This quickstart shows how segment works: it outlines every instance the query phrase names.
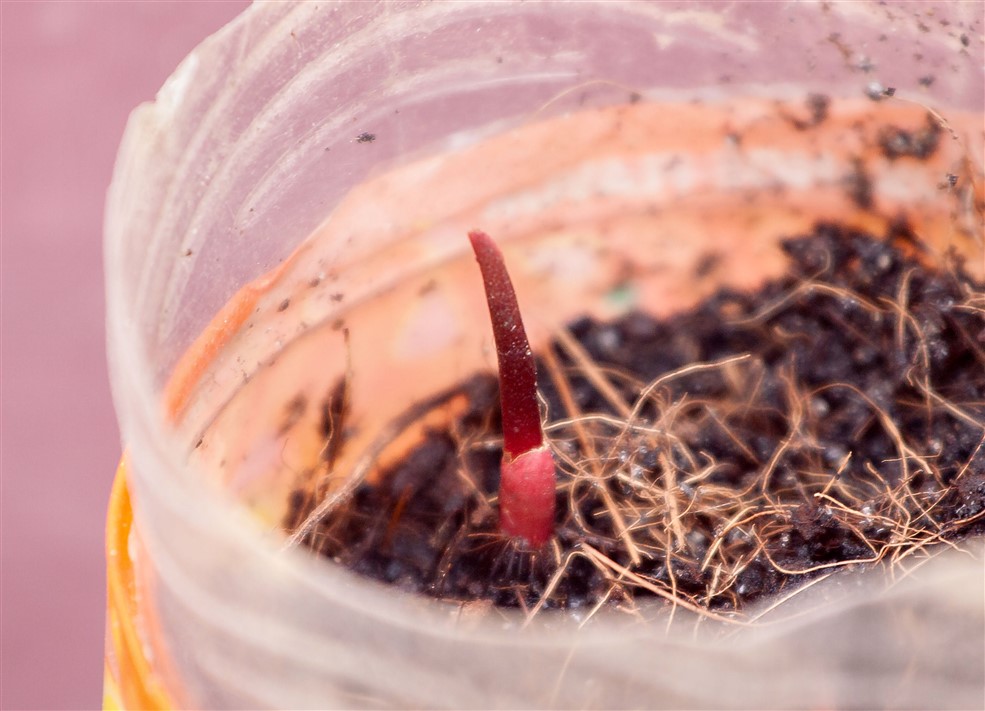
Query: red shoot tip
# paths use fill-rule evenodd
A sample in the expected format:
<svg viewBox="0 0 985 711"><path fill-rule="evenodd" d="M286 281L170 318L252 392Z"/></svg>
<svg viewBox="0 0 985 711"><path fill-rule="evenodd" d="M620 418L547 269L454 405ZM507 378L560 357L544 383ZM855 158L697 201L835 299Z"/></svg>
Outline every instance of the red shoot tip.
<svg viewBox="0 0 985 711"><path fill-rule="evenodd" d="M536 390L536 373L534 360L525 332L514 290L500 251L489 236L479 231L471 231L469 235L483 278L498 358L504 443L504 452L513 459L542 445L543 439Z"/></svg>
<svg viewBox="0 0 985 711"><path fill-rule="evenodd" d="M553 531L555 475L555 466L549 450L544 442L536 391L536 372L534 359L523 325L514 290L501 253L491 238L482 231L471 231L469 237L482 273L498 357L504 444L500 489L500 525L505 534L524 538L532 546L539 547L549 539Z"/></svg>

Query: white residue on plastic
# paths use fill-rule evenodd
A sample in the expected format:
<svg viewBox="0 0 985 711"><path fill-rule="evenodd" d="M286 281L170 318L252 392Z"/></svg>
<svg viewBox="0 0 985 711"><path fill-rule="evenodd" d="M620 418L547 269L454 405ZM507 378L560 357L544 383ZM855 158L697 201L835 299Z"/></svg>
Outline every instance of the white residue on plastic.
<svg viewBox="0 0 985 711"><path fill-rule="evenodd" d="M703 9L692 7L684 10L676 10L662 13L660 19L665 23L672 26L691 25L695 30L711 34L714 38L736 46L747 52L754 52L759 50L759 42L752 36L757 28L743 27L739 29L734 29L728 26L729 13L727 8ZM679 37L687 36L680 27L675 27L671 31L674 36Z"/></svg>
<svg viewBox="0 0 985 711"><path fill-rule="evenodd" d="M189 88L197 75L200 62L197 52L192 52L182 62L157 93L155 103L159 121L168 123L181 106Z"/></svg>
<svg viewBox="0 0 985 711"><path fill-rule="evenodd" d="M694 188L700 176L692 162L669 153L651 153L639 157L635 160L619 157L583 163L555 176L552 180L538 185L536 189L514 193L491 204L485 213L493 217L519 217L537 214L555 205L566 203L577 203L601 196L615 196L628 199L643 199L666 194L668 187L680 192L686 192Z"/></svg>

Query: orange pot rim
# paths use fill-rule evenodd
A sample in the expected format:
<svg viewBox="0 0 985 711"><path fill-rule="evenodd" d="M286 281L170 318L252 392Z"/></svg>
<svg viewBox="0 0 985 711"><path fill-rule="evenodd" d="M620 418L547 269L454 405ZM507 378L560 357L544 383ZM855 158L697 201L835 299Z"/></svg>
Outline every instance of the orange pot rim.
<svg viewBox="0 0 985 711"><path fill-rule="evenodd" d="M107 651L105 660L103 704L104 711L135 708L160 711L175 708L162 682L154 672L144 652L142 640L136 624L138 613L135 573L129 551L129 542L133 519L130 495L126 479L126 457L118 466L109 502L106 531L107 589Z"/></svg>

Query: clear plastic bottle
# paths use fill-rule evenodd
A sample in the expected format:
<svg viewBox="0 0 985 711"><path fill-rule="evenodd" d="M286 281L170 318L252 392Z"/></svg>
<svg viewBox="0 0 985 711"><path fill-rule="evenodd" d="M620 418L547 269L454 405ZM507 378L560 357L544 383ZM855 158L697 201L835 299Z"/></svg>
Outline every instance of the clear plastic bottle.
<svg viewBox="0 0 985 711"><path fill-rule="evenodd" d="M314 400L350 376L356 432L339 469L356 468L385 424L410 403L490 363L483 313L463 234L480 221L510 252L519 292L535 305L529 324L535 342L578 313L612 314L632 303L663 312L681 308L722 283L751 286L780 267L775 241L821 217L845 218L875 229L904 210L940 251L952 245L980 260L981 236L963 201L982 198L982 10L969 4L667 4L606 1L575 3L258 3L189 56L151 104L134 111L118 159L106 221L110 353L114 395L127 447L126 479L118 484L110 517L110 640L106 665L113 704L232 708L397 706L454 707L966 706L981 700L983 607L982 552L937 557L893 587L882 574L826 580L762 618L770 623L729 631L679 615L632 622L602 612L586 624L576 614L547 614L525 621L399 593L285 546L279 525L293 479L317 452L313 401L291 411L299 395ZM914 167L866 156L865 132L880 120L920 121L929 107L948 123L952 139L932 162ZM862 208L844 185L860 158L871 167L876 207ZM977 181L977 194L938 189L937 182L956 165ZM824 126L805 132L811 92L833 97ZM627 263L661 276L625 286L616 276ZM696 279L695 266L712 251L725 267Z"/></svg>

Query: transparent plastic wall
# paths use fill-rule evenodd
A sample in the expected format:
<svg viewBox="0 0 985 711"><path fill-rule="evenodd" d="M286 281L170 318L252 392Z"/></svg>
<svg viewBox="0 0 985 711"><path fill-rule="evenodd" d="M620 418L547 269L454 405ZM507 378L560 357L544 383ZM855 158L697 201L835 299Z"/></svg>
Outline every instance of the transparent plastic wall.
<svg viewBox="0 0 985 711"><path fill-rule="evenodd" d="M752 285L780 267L775 241L818 218L850 214L874 230L908 209L940 251L955 245L980 273L981 225L967 224L970 193L938 188L946 174L957 169L982 185L982 7L972 3L654 3L605 1L570 3L259 3L187 57L156 98L131 116L110 193L106 226L110 353L114 393L128 454L136 521L131 539L145 654L176 705L203 707L614 707L971 706L981 702L985 618L981 547L923 562L912 575L835 576L764 616L760 625L723 629L679 614L636 623L603 613L586 622L572 614L543 614L531 621L405 595L288 548L278 524L293 475L318 442L294 437L290 452L276 436L282 409L298 392L323 394L351 371L357 437L344 466L353 467L383 426L412 402L490 363L482 312L463 232L480 225L502 239L521 290L535 303L531 331L536 342L571 315L610 312L613 275L627 254L661 278L638 285L639 304L661 312L682 307L721 283ZM865 156L883 110L893 121L923 121L929 109L949 126L944 150L925 166L869 160L876 206L861 210L845 197L845 176ZM801 149L788 140L811 93L832 97L830 126ZM612 216L641 216L655 200L661 209L648 241ZM696 281L693 267L712 247L725 257L722 271ZM771 195L750 212L748 195Z"/></svg>

